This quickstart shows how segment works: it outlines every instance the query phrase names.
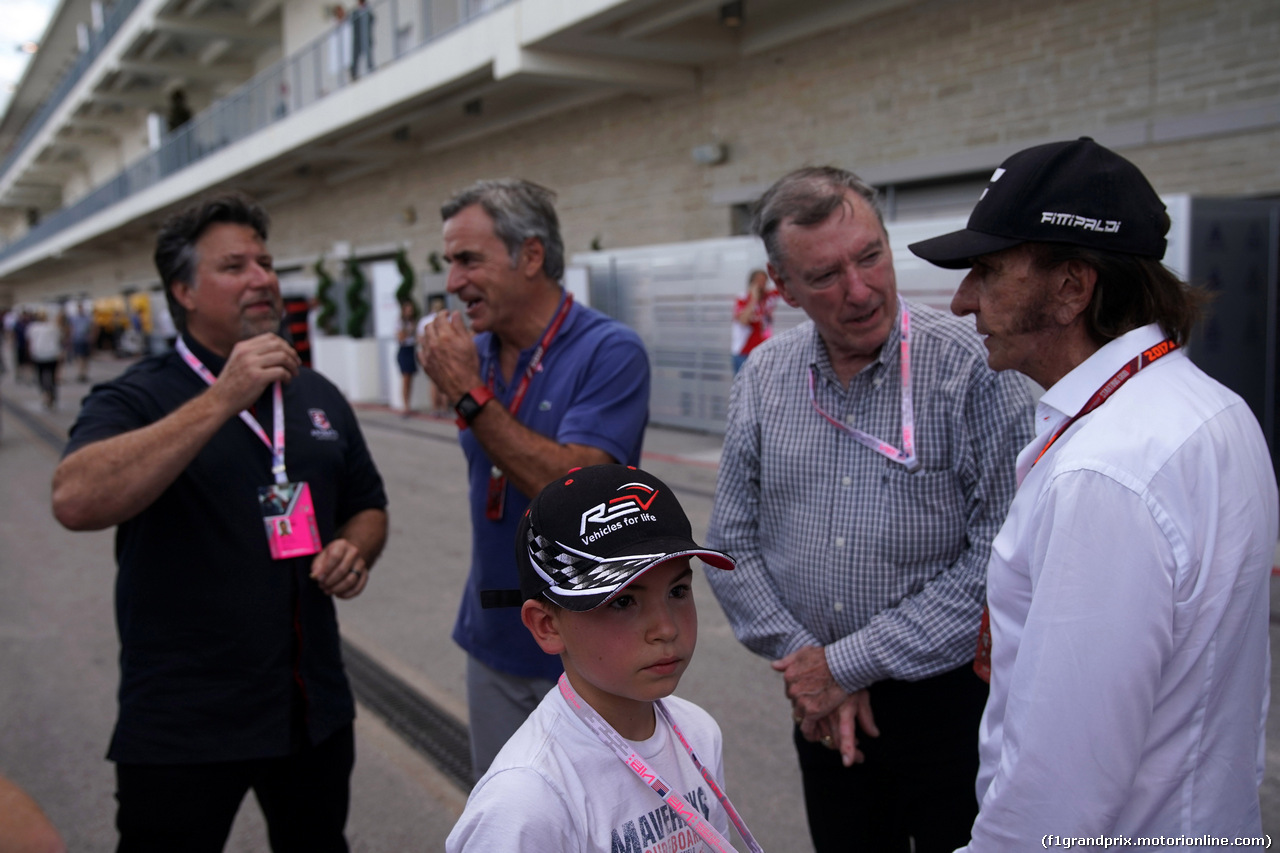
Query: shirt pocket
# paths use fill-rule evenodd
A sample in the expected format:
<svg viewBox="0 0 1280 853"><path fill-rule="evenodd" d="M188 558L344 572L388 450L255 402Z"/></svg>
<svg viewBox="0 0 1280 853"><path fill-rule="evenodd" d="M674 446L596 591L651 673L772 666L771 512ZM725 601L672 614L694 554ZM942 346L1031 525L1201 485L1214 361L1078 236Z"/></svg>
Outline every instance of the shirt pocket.
<svg viewBox="0 0 1280 853"><path fill-rule="evenodd" d="M950 471L919 471L911 474L899 465L891 465L882 474L882 536L886 559L900 566L924 563L948 564L956 558L965 545L966 519L964 495L957 477Z"/></svg>

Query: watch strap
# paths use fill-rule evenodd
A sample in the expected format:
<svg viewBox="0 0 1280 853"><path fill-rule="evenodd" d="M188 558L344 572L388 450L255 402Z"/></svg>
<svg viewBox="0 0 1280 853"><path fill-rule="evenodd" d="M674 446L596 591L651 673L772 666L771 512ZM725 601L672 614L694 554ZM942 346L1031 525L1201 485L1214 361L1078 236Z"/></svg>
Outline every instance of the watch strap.
<svg viewBox="0 0 1280 853"><path fill-rule="evenodd" d="M471 389L462 396L454 407L457 417L456 423L460 429L465 429L478 415L484 406L494 398L493 392L485 385L480 385Z"/></svg>

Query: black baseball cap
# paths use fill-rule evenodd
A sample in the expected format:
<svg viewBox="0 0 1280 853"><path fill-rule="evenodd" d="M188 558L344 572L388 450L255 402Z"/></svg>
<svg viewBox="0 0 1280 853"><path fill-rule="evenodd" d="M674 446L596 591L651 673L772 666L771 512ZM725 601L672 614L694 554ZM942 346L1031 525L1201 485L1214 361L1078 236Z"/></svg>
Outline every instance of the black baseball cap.
<svg viewBox="0 0 1280 853"><path fill-rule="evenodd" d="M971 266L974 258L1028 242L1062 243L1159 259L1164 257L1169 224L1164 204L1140 170L1129 161L1085 136L1074 141L1052 143L1028 148L1009 157L996 169L972 213L965 229L908 245L916 256L943 268L962 269Z"/></svg>
<svg viewBox="0 0 1280 853"><path fill-rule="evenodd" d="M680 557L696 556L710 566L731 571L736 564L729 555L699 546L692 538L691 525L673 492L659 479L638 468L614 464L577 468L549 484L535 497L519 525L515 545L521 590L481 591L482 607L517 606L525 600L543 598L570 611L585 612L603 605L655 565Z"/></svg>

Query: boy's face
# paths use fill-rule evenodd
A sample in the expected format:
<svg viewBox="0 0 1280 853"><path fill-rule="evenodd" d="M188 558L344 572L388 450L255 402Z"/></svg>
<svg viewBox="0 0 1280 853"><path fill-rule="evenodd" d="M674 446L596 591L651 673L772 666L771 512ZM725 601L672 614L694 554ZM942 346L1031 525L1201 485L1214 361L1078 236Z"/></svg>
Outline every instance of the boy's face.
<svg viewBox="0 0 1280 853"><path fill-rule="evenodd" d="M554 619L563 644L562 659L567 673L579 694L609 722L613 712L631 713L638 702L647 704L672 694L691 660L696 642L697 616L691 588L692 572L689 557L667 561L647 571L609 602L589 612L554 611Z"/></svg>

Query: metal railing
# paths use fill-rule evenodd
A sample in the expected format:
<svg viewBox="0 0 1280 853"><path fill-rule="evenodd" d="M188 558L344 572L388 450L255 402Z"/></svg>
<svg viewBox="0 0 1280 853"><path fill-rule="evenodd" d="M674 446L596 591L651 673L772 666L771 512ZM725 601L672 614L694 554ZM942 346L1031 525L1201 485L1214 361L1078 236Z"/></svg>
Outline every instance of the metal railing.
<svg viewBox="0 0 1280 853"><path fill-rule="evenodd" d="M80 53L73 64L61 78L25 126L10 154L0 164L0 176L5 175L35 136L44 126L52 114L61 104L95 61L128 17L142 0L119 0L106 10L102 30L89 30L88 48Z"/></svg>
<svg viewBox="0 0 1280 853"><path fill-rule="evenodd" d="M377 0L364 12L356 11L296 53L272 65L165 137L161 145L71 204L61 208L0 249L1 262L159 182L213 154L332 95L357 79L402 59L459 26L494 10L512 0ZM93 62L86 51L33 121L43 123ZM115 23L100 32L104 43L140 0L120 0L108 20ZM36 127L23 133L24 145L40 129ZM10 160L22 151L20 145Z"/></svg>

